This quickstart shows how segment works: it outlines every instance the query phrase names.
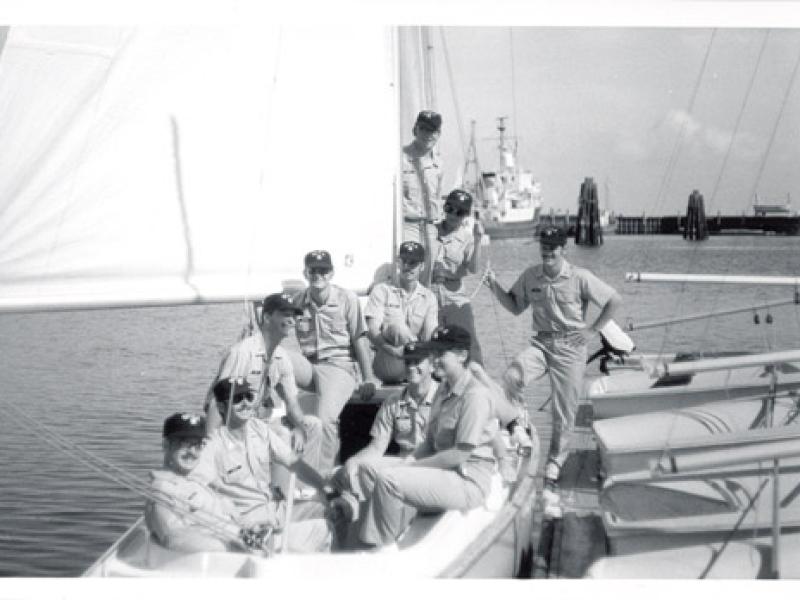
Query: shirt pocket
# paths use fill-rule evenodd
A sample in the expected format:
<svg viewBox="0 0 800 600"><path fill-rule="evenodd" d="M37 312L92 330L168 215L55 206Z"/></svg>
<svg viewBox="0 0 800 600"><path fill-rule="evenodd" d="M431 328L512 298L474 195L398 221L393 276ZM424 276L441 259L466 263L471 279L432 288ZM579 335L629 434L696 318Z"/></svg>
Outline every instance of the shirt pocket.
<svg viewBox="0 0 800 600"><path fill-rule="evenodd" d="M458 419L456 415L448 414L446 415L440 415L437 425L435 442L436 441L437 450L444 450L454 447L456 442L456 432L458 423Z"/></svg>
<svg viewBox="0 0 800 600"><path fill-rule="evenodd" d="M570 288L566 288L564 289L555 289L554 294L556 301L562 306L580 304L580 298L577 290Z"/></svg>
<svg viewBox="0 0 800 600"><path fill-rule="evenodd" d="M419 334L423 326L427 310L427 307L423 304L414 307L408 314L408 324L413 334Z"/></svg>
<svg viewBox="0 0 800 600"><path fill-rule="evenodd" d="M413 424L410 415L400 415L395 418L394 423L394 430L395 434L405 436L409 435L411 433Z"/></svg>
<svg viewBox="0 0 800 600"><path fill-rule="evenodd" d="M246 465L239 461L227 460L223 462L223 471L221 475L221 479L225 484L232 485L239 484L245 481L248 477Z"/></svg>

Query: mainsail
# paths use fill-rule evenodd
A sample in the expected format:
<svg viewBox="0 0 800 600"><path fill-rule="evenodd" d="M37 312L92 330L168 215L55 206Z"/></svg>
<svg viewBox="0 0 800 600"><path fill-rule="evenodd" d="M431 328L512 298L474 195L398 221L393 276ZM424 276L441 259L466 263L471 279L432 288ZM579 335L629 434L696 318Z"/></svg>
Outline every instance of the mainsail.
<svg viewBox="0 0 800 600"><path fill-rule="evenodd" d="M178 304L244 300L278 290L288 280L301 279L304 253L319 248L332 252L338 284L355 289L366 289L377 267L391 258L395 217L394 182L399 148L393 39L383 27L88 28L68 27L10 27L0 59L0 311Z"/></svg>

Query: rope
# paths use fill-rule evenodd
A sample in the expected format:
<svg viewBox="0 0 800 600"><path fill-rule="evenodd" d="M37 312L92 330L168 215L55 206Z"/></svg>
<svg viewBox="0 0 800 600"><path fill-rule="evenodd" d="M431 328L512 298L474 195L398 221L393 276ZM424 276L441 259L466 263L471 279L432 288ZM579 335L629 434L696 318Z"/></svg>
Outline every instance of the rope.
<svg viewBox="0 0 800 600"><path fill-rule="evenodd" d="M225 540L240 542L238 537L230 535L228 529L233 523L224 518L210 512L192 508L190 503L167 495L153 488L148 481L90 452L42 424L10 402L6 401L7 414L18 423L29 429L38 437L95 472L147 499L168 507L188 518Z"/></svg>

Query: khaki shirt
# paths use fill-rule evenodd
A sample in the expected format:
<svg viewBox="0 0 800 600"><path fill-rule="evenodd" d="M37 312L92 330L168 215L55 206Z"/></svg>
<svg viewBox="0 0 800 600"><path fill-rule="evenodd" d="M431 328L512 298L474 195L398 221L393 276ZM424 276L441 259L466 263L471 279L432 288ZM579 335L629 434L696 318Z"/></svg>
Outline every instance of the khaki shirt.
<svg viewBox="0 0 800 600"><path fill-rule="evenodd" d="M436 220L442 218L442 207L441 190L443 174L443 167L440 155L436 149L426 155L419 158L420 173L415 166L413 156L409 152L410 145L403 148L402 157L403 216L416 219L425 218ZM430 214L426 211L425 204L426 194L428 199L430 210Z"/></svg>
<svg viewBox="0 0 800 600"><path fill-rule="evenodd" d="M467 371L457 383L451 388L448 382L440 384L433 402L426 443L432 452L438 452L452 448L460 444L467 444L473 446L472 453L464 465L460 467L461 474L477 483L484 491L488 491L495 463L491 442L499 429L497 420L493 415L493 403L489 389L479 382Z"/></svg>
<svg viewBox="0 0 800 600"><path fill-rule="evenodd" d="M298 393L292 364L287 352L283 347L277 345L271 357L267 358L264 340L262 334L258 333L241 340L230 348L221 362L214 383L222 379L229 379L235 374L239 374L243 371L247 372L245 379L252 389L258 390L258 397L262 400L269 397L271 406L282 407L282 401L275 392L276 386L281 385L288 397L296 397Z"/></svg>
<svg viewBox="0 0 800 600"><path fill-rule="evenodd" d="M273 460L288 467L297 462L297 457L286 442L272 432L265 423L257 419L250 419L245 426L245 438L243 443L231 435L227 427L222 426L212 434L207 445L204 449L198 464L192 473L196 479L208 483L214 489L227 498L231 499L243 517L252 511L263 509L264 504L272 500L271 479L271 467Z"/></svg>
<svg viewBox="0 0 800 600"><path fill-rule="evenodd" d="M425 440L427 427L429 421L431 408L438 385L436 382L432 382L425 398L419 404L409 393L407 387L391 396L384 401L376 416L370 431L370 436L387 447L392 439L399 446L402 455L410 454Z"/></svg>
<svg viewBox="0 0 800 600"><path fill-rule="evenodd" d="M586 269L574 266L564 260L560 273L552 280L544 273L542 264L530 267L521 274L510 290L513 302L521 311L530 306L532 314L532 327L534 331L562 332L584 328L587 305L590 301L601 308L616 294L615 290Z"/></svg>
<svg viewBox="0 0 800 600"><path fill-rule="evenodd" d="M355 293L335 285L331 285L327 301L322 305L317 305L312 298L310 290L306 289L295 298L296 305L303 311L303 315L299 317L296 329L297 338L304 355L312 361L331 360L340 360L351 361L355 359L353 345L366 331L362 310Z"/></svg>
<svg viewBox="0 0 800 600"><path fill-rule="evenodd" d="M186 477L164 468L150 472L151 487L158 494L177 501L177 509L149 499L145 506L145 521L151 533L166 547L171 547L174 537L189 530L194 530L207 535L216 534L220 537L236 537L239 529L238 525L239 513L231 501L218 494L191 473Z"/></svg>
<svg viewBox="0 0 800 600"><path fill-rule="evenodd" d="M440 306L451 305L461 306L469 301L463 281L463 277L468 274L468 265L474 253L474 239L471 229L465 224L448 233L444 233L442 222L437 224L437 239L434 244L432 276L432 289L436 295Z"/></svg>
<svg viewBox="0 0 800 600"><path fill-rule="evenodd" d="M383 323L404 322L418 339L427 341L438 324L438 307L436 298L433 293L419 282L412 292L408 293L402 287L387 283L379 283L373 289L370 294L364 310L365 318L374 319L379 328Z"/></svg>

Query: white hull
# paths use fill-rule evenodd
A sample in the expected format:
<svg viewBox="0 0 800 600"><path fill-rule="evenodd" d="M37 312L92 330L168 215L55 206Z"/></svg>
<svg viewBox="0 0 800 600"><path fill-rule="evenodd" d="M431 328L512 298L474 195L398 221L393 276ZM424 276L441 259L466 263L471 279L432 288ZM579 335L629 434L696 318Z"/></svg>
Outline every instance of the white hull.
<svg viewBox="0 0 800 600"><path fill-rule="evenodd" d="M607 478L620 478L627 474L648 472L656 461L663 460L704 449L732 451L746 446L763 433L770 433L763 428L767 423L766 400L762 397L727 402L715 402L687 409L665 412L657 412L613 418L594 422L592 427L596 438L603 472ZM783 427L794 415L796 397L778 397L775 403L773 423L782 427L775 427L772 431L784 430L789 438L800 432L796 419L793 425Z"/></svg>
<svg viewBox="0 0 800 600"><path fill-rule="evenodd" d="M603 419L628 415L687 408L710 402L731 400L767 394L773 379L763 366L754 366L682 375L670 375L660 378L654 378L644 371L620 371L591 380L586 390L586 397L591 400L595 419ZM777 391L797 390L800 386L800 363L784 363L780 368L777 381Z"/></svg>
<svg viewBox="0 0 800 600"><path fill-rule="evenodd" d="M530 557L529 543L534 491L533 478L537 468L538 454L521 462L520 479L511 496L497 474L494 479L491 492L484 505L469 511L448 511L442 514L417 517L398 543L377 551L341 552L326 554L278 554L268 558L237 552L207 552L185 553L168 550L153 540L141 518L104 554L83 575L91 577L232 577L254 578L268 577L272 580L297 581L308 576L328 578L363 578L366 572L372 577L423 578L440 576L495 577L511 577L526 569L525 563Z"/></svg>

